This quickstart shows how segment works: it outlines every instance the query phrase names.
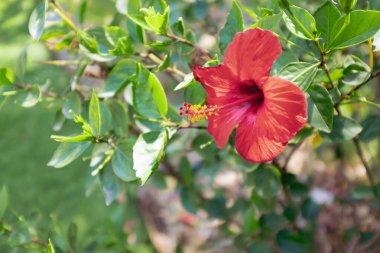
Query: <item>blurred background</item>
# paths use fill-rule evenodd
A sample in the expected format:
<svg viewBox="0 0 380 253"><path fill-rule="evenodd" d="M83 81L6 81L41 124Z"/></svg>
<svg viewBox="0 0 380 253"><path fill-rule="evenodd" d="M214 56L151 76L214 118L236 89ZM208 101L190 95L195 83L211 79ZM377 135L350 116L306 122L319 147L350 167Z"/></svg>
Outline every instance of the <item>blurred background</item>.
<svg viewBox="0 0 380 253"><path fill-rule="evenodd" d="M9 195L9 205L16 218L24 217L39 230L39 234L48 239L53 230L55 234L76 234L76 242L81 249L86 245L91 248L91 240L99 241L106 240L104 252L125 252L111 247L125 239L124 234L130 224L124 222L126 216L137 211L126 204L105 206L101 189L97 188L86 196L86 187L90 182L88 164L80 160L62 169L56 169L46 166L58 144L50 139L50 135L54 133L52 127L55 121L56 109L40 105L27 110L14 103L8 103L0 109L0 188L6 185ZM27 46L28 50L27 77L30 82L43 83L47 80L54 80L49 84L57 90L62 89L68 85L70 78L65 68L40 63L57 57L49 51L45 45L33 42L28 33L28 20L32 11L40 1L1 0L0 5L0 66L18 69L18 58ZM230 6L230 1L218 0L199 0L177 1L169 1L173 18L180 16L200 34L206 33L211 36L215 36L223 25ZM86 23L92 26L111 23L115 11L115 2L111 0L89 0L86 15ZM299 0L292 3L305 7L312 12L325 1L321 0ZM74 16L77 12L80 0L61 0L60 3ZM261 7L271 8L273 1L240 1L253 9ZM24 252L23 249L12 248L0 238L0 252ZM133 252L154 252L148 239ZM216 42L213 38L204 38L203 45L212 47ZM15 243L25 239L21 233L13 239ZM380 1L372 0L374 9L380 9ZM184 223L191 222L191 217L181 216ZM67 124L64 131L70 132L73 125ZM299 161L295 160L293 163L298 173ZM330 154L324 154L327 158Z"/></svg>

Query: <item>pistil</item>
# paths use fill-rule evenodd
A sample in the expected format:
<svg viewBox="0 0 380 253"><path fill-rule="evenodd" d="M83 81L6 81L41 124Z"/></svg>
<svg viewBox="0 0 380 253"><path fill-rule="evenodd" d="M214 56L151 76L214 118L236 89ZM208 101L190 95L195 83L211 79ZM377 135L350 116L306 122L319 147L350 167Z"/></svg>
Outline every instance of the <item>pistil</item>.
<svg viewBox="0 0 380 253"><path fill-rule="evenodd" d="M258 92L253 94L234 101L230 103L225 104L221 106L215 105L196 105L198 104L192 105L193 104L184 103L179 109L179 115L182 116L187 116L188 120L193 123L194 122L199 121L206 120L211 116L219 115L218 114L218 112L223 109L226 108L244 103L250 101L254 99L258 99L263 97L263 94L260 92Z"/></svg>

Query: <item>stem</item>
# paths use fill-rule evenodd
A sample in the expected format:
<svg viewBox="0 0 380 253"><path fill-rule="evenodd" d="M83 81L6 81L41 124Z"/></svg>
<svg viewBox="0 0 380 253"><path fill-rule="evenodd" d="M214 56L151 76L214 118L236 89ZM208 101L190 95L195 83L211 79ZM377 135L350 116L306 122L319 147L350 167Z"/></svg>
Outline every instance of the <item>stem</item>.
<svg viewBox="0 0 380 253"><path fill-rule="evenodd" d="M365 168L368 179L372 188L374 189L375 183L376 185L375 180L370 167L368 163L366 161L364 157L364 154L362 149L360 145L360 142L357 136L356 138L355 136L354 141L353 139L357 152L357 153L361 161Z"/></svg>
<svg viewBox="0 0 380 253"><path fill-rule="evenodd" d="M289 189L287 188L283 182L283 180L281 179L282 187L286 201L289 206L292 206L293 204L293 203ZM286 166L280 166L280 165L276 159L275 158L272 162L274 166L276 166L279 170L281 174L281 178L287 173L287 169ZM288 160L290 160L290 158L293 154L292 152L287 159Z"/></svg>
<svg viewBox="0 0 380 253"><path fill-rule="evenodd" d="M313 41L317 48L320 54L320 65L322 69L323 69L327 76L331 86L330 89L333 88L335 88L331 75L331 74L326 63L326 61L325 57L326 53L322 48L318 40L315 40Z"/></svg>
<svg viewBox="0 0 380 253"><path fill-rule="evenodd" d="M179 37L173 34L166 34L165 36L173 40L188 46L195 48L196 46L196 45L189 41L185 39Z"/></svg>
<svg viewBox="0 0 380 253"><path fill-rule="evenodd" d="M368 41L369 53L370 61L369 59L370 73L373 73L374 63L374 59L373 46L371 37Z"/></svg>
<svg viewBox="0 0 380 253"><path fill-rule="evenodd" d="M320 54L320 66L324 71L329 81L330 85L328 88L329 89L334 89L339 95L340 96L341 94L338 88L335 86L328 67L326 63L326 61L325 57L326 53L322 48L318 40L317 39L313 40L313 41L317 48ZM341 113L338 105L334 105L334 107L338 114L339 116Z"/></svg>
<svg viewBox="0 0 380 253"><path fill-rule="evenodd" d="M196 49L200 50L203 53L207 55L212 59L212 57L208 51L204 49L199 47L193 43L187 40L170 33L163 35L173 40L193 48Z"/></svg>
<svg viewBox="0 0 380 253"><path fill-rule="evenodd" d="M70 28L77 33L78 32L80 31L78 29L74 24L68 17L65 13L61 6L54 0L50 0L51 5L54 7L56 12Z"/></svg>
<svg viewBox="0 0 380 253"><path fill-rule="evenodd" d="M349 99L353 93L360 89L361 88L370 81L380 75L380 70L379 70L374 73L373 73L369 79L357 86L353 88L345 95L341 96L340 100L335 104L335 106L339 106L343 101Z"/></svg>
<svg viewBox="0 0 380 253"><path fill-rule="evenodd" d="M157 64L160 65L163 61L162 59L152 53L141 53L140 56L141 56L148 59ZM181 77L185 77L186 75L185 73L181 71L176 68L169 67L164 70L167 71L173 74L175 74Z"/></svg>

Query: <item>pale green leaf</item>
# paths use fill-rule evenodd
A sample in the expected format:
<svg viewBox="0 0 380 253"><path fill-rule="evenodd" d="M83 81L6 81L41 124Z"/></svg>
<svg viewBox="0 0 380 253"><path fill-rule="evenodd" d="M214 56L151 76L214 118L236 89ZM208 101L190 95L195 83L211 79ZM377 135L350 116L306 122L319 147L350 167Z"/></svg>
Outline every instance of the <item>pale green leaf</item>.
<svg viewBox="0 0 380 253"><path fill-rule="evenodd" d="M96 135L97 137L101 135L101 121L102 123L101 115L99 99L98 98L95 91L93 90L90 102L89 109L89 122L92 128L92 131L95 137Z"/></svg>
<svg viewBox="0 0 380 253"><path fill-rule="evenodd" d="M227 17L227 20L223 28L220 30L219 35L219 47L222 53L224 53L228 45L232 40L236 33L239 32L243 31L244 28L243 23L243 16L241 10L239 6L235 0L233 0L232 3L231 8Z"/></svg>
<svg viewBox="0 0 380 253"><path fill-rule="evenodd" d="M59 145L59 146L54 153L53 158L49 161L48 165L56 168L60 168L64 167L72 162L77 158L89 147L91 143L89 142L78 142L80 143L73 142L69 142L67 143L63 143Z"/></svg>
<svg viewBox="0 0 380 253"><path fill-rule="evenodd" d="M164 155L164 151L168 140L167 131L153 131L140 135L135 144L133 148L133 168L136 172L136 176L141 179L142 185L144 185L152 174L157 168L160 162Z"/></svg>

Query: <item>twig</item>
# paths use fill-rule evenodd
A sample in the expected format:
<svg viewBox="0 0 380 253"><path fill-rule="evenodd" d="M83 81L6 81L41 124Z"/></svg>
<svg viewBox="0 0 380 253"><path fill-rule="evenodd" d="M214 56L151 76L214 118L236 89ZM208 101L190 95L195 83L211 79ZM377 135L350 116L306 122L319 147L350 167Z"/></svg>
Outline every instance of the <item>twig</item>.
<svg viewBox="0 0 380 253"><path fill-rule="evenodd" d="M152 53L140 53L139 55L142 57L146 58L159 65L163 62L163 60L157 56ZM181 71L176 68L169 67L164 70L170 73L175 74L181 77L185 77L186 75L185 73Z"/></svg>
<svg viewBox="0 0 380 253"><path fill-rule="evenodd" d="M285 169L286 172L287 166L294 153L302 146L303 142L304 141L301 141L298 143L293 147L285 161L284 165L283 166Z"/></svg>
<svg viewBox="0 0 380 253"><path fill-rule="evenodd" d="M357 91L373 79L380 75L380 70L378 70L371 75L369 79L368 79L364 82L357 86L356 86L349 91L346 95L342 95L340 98L340 100L334 105L339 105L345 100L349 99L353 93Z"/></svg>
<svg viewBox="0 0 380 253"><path fill-rule="evenodd" d="M190 47L192 47L197 50L198 50L207 55L211 58L212 58L211 54L206 50L197 46L197 45L187 40L177 36L173 34L167 33L169 34L163 35L177 42L181 43Z"/></svg>
<svg viewBox="0 0 380 253"><path fill-rule="evenodd" d="M65 13L62 7L54 0L49 0L49 1L55 9L56 12L63 20L73 31L78 32L79 32L78 28L75 25L68 17Z"/></svg>
<svg viewBox="0 0 380 253"><path fill-rule="evenodd" d="M357 152L357 153L362 163L365 168L368 179L372 188L374 189L376 183L370 167L366 160L365 159L363 151L360 145L360 142L358 137L356 137L353 139Z"/></svg>

